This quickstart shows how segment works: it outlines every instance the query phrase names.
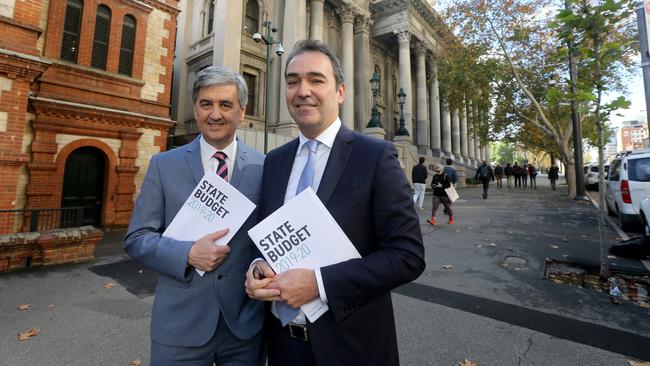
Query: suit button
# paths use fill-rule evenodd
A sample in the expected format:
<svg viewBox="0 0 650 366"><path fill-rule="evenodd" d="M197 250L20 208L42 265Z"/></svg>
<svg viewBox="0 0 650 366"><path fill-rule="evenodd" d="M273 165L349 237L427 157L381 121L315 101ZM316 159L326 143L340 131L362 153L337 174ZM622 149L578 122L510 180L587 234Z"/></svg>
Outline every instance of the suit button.
<svg viewBox="0 0 650 366"><path fill-rule="evenodd" d="M220 275L217 276L217 279L220 280L224 277L220 274Z"/></svg>

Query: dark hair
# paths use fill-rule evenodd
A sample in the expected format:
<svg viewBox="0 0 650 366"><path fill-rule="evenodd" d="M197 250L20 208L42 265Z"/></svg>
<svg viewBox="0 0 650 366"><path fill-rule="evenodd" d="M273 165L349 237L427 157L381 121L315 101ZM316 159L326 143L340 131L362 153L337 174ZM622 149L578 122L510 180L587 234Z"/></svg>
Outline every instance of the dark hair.
<svg viewBox="0 0 650 366"><path fill-rule="evenodd" d="M419 163L422 164L425 162L425 158L424 157L420 157L419 159Z"/></svg>
<svg viewBox="0 0 650 366"><path fill-rule="evenodd" d="M286 77L286 72L288 65L294 57L306 52L318 52L327 56L331 63L333 69L335 80L337 90L340 85L344 83L343 72L341 64L339 60L330 48L324 43L318 40L308 39L304 39L296 42L292 50L290 51L285 64L285 79Z"/></svg>
<svg viewBox="0 0 650 366"><path fill-rule="evenodd" d="M447 158L446 160L446 164L448 165L452 165L453 161L451 158Z"/></svg>

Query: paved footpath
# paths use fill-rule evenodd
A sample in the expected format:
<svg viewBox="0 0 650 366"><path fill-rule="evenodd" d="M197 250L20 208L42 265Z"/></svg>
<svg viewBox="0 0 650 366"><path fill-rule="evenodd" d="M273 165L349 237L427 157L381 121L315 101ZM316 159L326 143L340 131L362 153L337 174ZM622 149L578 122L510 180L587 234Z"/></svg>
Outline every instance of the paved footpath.
<svg viewBox="0 0 650 366"><path fill-rule="evenodd" d="M590 204L572 201L564 196L566 185L553 193L541 181L537 191L496 190L493 184L488 200L481 199L479 188L460 189L461 200L454 204L457 225L440 224L433 227L426 223L431 203L427 195L427 210L420 215L426 250L427 268L419 280L395 290L393 294L402 366L455 365L466 358L482 366L491 365L579 365L628 366L628 360L650 360L650 314L648 310L628 303L614 305L602 294L566 285L559 285L543 279L544 258L555 258L593 265L598 263L595 210ZM137 358L148 365L149 341L148 328L156 274L130 260L120 251L120 232L108 232L97 250L98 260L92 263L18 272L0 275L0 365L128 365ZM614 258L615 265L627 270L645 270L637 259ZM17 341L17 334L33 327L41 328L40 334L27 341ZM607 239L616 242L616 233L608 227ZM31 304L29 310L17 310L20 304ZM446 222L440 213L439 221ZM454 266L444 270L443 265Z"/></svg>

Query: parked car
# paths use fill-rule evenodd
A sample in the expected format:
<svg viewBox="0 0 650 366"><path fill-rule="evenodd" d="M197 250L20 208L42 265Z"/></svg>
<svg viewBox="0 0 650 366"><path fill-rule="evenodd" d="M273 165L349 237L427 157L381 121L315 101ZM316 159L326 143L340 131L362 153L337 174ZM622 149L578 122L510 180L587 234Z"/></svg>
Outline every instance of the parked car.
<svg viewBox="0 0 650 366"><path fill-rule="evenodd" d="M585 180L585 188L590 189L597 190L599 182L599 165L596 163L590 163L584 167ZM609 165L605 163L604 168L607 177L607 175L609 169Z"/></svg>
<svg viewBox="0 0 650 366"><path fill-rule="evenodd" d="M642 201L650 196L650 150L644 149L618 154L611 163L608 176L606 182L606 192L605 192L607 208L609 214L618 218L619 227L626 229L632 226L641 224L640 209L640 205Z"/></svg>

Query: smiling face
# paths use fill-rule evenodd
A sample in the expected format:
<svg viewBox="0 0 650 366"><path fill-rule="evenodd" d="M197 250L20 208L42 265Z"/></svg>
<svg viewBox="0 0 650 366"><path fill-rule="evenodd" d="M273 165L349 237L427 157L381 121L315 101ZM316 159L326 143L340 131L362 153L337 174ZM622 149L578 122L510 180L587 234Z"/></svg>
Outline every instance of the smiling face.
<svg viewBox="0 0 650 366"><path fill-rule="evenodd" d="M194 104L194 117L198 127L205 140L212 146L218 149L222 149L229 145L234 139L236 131L245 114L245 108L240 105L237 94L238 90L236 85L214 85L204 87L200 89L196 100Z"/></svg>
<svg viewBox="0 0 650 366"><path fill-rule="evenodd" d="M344 101L345 84L341 84L337 87L331 62L325 54L314 51L306 51L295 56L286 67L286 99L289 112L298 125L303 135L311 139L315 138L332 124L338 116L339 105Z"/></svg>

